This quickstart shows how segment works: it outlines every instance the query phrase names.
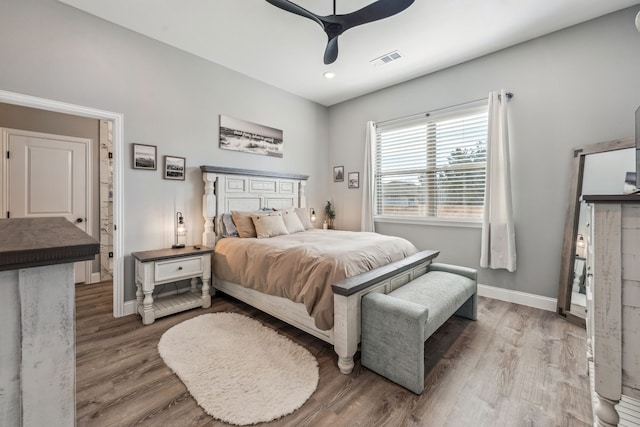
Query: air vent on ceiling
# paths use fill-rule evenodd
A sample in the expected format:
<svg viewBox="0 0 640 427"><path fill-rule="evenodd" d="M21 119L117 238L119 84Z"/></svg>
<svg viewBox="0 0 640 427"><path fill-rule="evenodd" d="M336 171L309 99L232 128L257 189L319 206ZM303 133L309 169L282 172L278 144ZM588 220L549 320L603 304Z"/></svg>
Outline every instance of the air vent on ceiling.
<svg viewBox="0 0 640 427"><path fill-rule="evenodd" d="M396 50L379 57L375 59L370 61L374 66L381 66L402 58L402 56L399 51Z"/></svg>

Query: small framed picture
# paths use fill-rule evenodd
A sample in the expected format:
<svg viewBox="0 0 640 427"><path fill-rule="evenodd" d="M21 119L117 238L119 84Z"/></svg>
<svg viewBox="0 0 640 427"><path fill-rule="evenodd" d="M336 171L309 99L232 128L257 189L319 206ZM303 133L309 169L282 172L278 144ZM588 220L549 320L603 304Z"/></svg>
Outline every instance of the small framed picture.
<svg viewBox="0 0 640 427"><path fill-rule="evenodd" d="M349 172L348 175L348 188L359 188L359 172Z"/></svg>
<svg viewBox="0 0 640 427"><path fill-rule="evenodd" d="M164 157L164 178L174 180L185 180L185 167L186 159L182 157L170 156L168 155Z"/></svg>
<svg viewBox="0 0 640 427"><path fill-rule="evenodd" d="M335 166L333 169L333 181L336 182L340 182L344 181L344 166Z"/></svg>
<svg viewBox="0 0 640 427"><path fill-rule="evenodd" d="M132 144L133 148L133 168L136 169L157 170L157 147L152 145L138 144Z"/></svg>

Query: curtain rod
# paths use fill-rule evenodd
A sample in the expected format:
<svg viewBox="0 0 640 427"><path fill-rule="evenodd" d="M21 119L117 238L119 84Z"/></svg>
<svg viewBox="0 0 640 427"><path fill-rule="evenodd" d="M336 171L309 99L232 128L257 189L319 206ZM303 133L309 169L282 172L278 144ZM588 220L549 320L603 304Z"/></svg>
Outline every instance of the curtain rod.
<svg viewBox="0 0 640 427"><path fill-rule="evenodd" d="M396 118L378 122L374 122L376 126L382 124L388 124L396 121L408 119L417 118L422 116L429 117L432 113L457 107L470 104L476 103L484 100L488 100L488 97L478 99L457 104L441 108L432 110L428 112L419 113L409 116ZM506 92L507 99L510 99L515 95L511 92ZM500 94L498 98L501 98Z"/></svg>

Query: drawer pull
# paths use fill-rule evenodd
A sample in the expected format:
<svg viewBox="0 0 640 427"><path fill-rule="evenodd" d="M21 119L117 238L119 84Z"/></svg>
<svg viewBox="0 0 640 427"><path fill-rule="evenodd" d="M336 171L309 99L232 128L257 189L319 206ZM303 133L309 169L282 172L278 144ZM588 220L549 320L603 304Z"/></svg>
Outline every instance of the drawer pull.
<svg viewBox="0 0 640 427"><path fill-rule="evenodd" d="M184 267L180 266L179 265L178 270L182 270L183 268Z"/></svg>

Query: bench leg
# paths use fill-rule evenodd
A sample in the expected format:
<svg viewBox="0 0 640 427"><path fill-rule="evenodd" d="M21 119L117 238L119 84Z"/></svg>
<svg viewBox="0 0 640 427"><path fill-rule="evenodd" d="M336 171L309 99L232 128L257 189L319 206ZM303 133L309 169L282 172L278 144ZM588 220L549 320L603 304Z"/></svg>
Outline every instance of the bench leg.
<svg viewBox="0 0 640 427"><path fill-rule="evenodd" d="M415 304L377 294L371 294L363 299L362 338L361 364L366 367L417 394L422 393L424 386L424 325L428 316L428 310Z"/></svg>
<svg viewBox="0 0 640 427"><path fill-rule="evenodd" d="M475 293L454 313L459 316L473 320L477 320L477 293Z"/></svg>

